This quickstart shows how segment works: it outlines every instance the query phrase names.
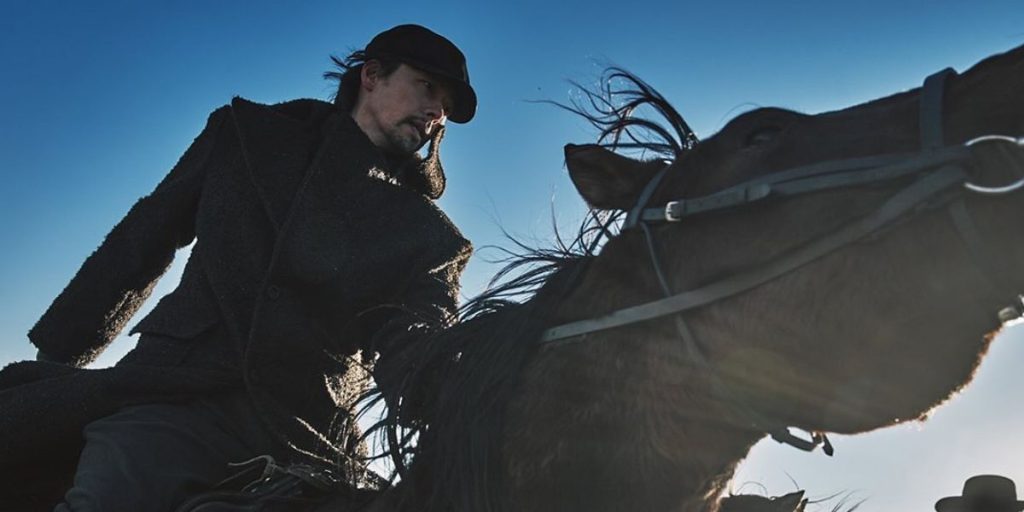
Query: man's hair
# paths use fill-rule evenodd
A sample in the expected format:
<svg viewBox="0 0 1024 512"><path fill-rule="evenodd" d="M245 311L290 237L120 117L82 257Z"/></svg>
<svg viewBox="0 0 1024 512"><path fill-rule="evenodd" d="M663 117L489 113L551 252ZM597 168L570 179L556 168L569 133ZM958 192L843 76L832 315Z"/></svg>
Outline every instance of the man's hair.
<svg viewBox="0 0 1024 512"><path fill-rule="evenodd" d="M323 74L324 79L338 81L337 90L331 95L334 104L348 111L354 107L360 87L360 76L363 66L369 59L363 50L356 50L343 59L331 54L330 58L335 66L335 70L328 71ZM387 77L397 70L401 63L397 60L381 59L372 59L381 62L380 77Z"/></svg>

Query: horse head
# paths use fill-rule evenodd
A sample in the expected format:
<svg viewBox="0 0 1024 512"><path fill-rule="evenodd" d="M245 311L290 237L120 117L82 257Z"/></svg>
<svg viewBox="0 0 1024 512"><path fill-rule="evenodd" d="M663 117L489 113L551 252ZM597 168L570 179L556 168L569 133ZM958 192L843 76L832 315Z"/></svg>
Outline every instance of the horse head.
<svg viewBox="0 0 1024 512"><path fill-rule="evenodd" d="M1024 47L987 59L960 76L937 75L928 86L838 111L809 115L770 107L747 112L670 162L632 160L596 145L565 147L569 173L580 194L596 209L629 211L623 232L609 240L570 294L554 309L544 344L523 373L518 397L509 407L505 454L523 510L546 510L579 505L592 510L628 510L642 494L644 510L709 510L740 459L766 433L785 437L788 425L814 432L858 433L922 417L969 382L1001 323L995 312L1019 299L1024 279L1017 267L1024 258L1024 242L1017 219L1024 217L1024 191L1000 190L999 185L1019 182L1024 174L1024 151L1018 138L1024 131ZM968 142L992 134L1012 136L998 141ZM554 497L558 492L576 495L575 501Z"/></svg>
<svg viewBox="0 0 1024 512"><path fill-rule="evenodd" d="M904 214L864 236L758 286L686 314L693 333L735 397L790 424L811 430L855 433L921 417L969 381L999 324L996 313L1024 289L1024 275L1014 271L1024 256L1024 244L1017 221L1024 212L1024 193L984 194L965 191L956 184L974 231L964 234L942 200L951 190L924 199ZM759 109L740 116L668 167L663 182L648 200L651 205L702 197L793 169L812 171L826 162L868 159L884 155L922 154L921 88L850 108L812 116L774 108ZM823 188L819 191L740 205L649 228L673 290L690 290L778 260L874 212L922 174L915 172L894 179ZM941 146L960 148L967 141L990 134L1024 135L1024 101L1013 92L1024 86L1024 47L986 60L961 76L949 77L941 104ZM570 173L583 197L596 208L631 209L658 163L631 161L597 146L567 146ZM964 164L970 181L995 185L1020 180L1024 174L1024 150L1011 143L981 142ZM644 233L635 228L608 243L602 258L634 261L641 270L651 266L637 257L648 252Z"/></svg>

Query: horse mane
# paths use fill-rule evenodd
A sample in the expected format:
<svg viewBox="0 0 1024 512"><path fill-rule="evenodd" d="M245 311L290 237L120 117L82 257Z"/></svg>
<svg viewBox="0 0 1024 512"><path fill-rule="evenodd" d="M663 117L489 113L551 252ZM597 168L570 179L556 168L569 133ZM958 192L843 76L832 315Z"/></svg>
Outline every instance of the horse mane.
<svg viewBox="0 0 1024 512"><path fill-rule="evenodd" d="M415 365L397 397L385 397L381 389L373 387L363 398L363 413L378 403L386 403L386 414L363 435L377 440L379 458L389 458L395 469L391 479L397 475L414 487L414 509L432 511L463 510L494 512L502 510L501 447L504 412L517 388L519 375L538 346L536 341L548 325L547 315L572 289L603 243L615 234L622 213L591 210L572 239L565 242L556 230L556 244L549 248L534 248L505 233L515 248L504 250L503 266L484 292L459 306L459 323L415 341ZM586 101L574 100L570 105L550 103L583 117L600 131L598 143L613 150L650 152L674 160L693 147L698 140L680 114L653 88L625 70L610 67L604 74L601 88L591 90L576 84ZM427 406L411 407L417 390L436 389ZM662 122L635 115L642 107L649 107Z"/></svg>
<svg viewBox="0 0 1024 512"><path fill-rule="evenodd" d="M391 477L416 482L416 510L498 510L500 499L492 492L499 488L500 441L504 410L516 387L518 375L534 350L544 323L541 318L547 310L574 285L580 272L592 258L599 238L605 237L607 216L591 213L574 238L566 243L561 238L554 248L531 248L510 237L516 249L503 249L505 265L493 279L488 289L460 306L456 325L430 333L405 350L416 351L411 369L403 387L390 396L375 385L363 396L361 415L380 403L386 405L386 415L363 434L377 443L377 458L387 458L395 469ZM413 398L418 390L428 388L430 397ZM423 398L428 405L417 402Z"/></svg>

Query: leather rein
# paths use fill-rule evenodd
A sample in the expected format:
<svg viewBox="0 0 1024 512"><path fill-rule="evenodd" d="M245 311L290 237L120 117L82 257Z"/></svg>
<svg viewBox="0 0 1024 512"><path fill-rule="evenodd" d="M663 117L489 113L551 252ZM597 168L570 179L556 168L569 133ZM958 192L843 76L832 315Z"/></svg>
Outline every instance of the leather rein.
<svg viewBox="0 0 1024 512"><path fill-rule="evenodd" d="M1005 194L1024 188L1024 178L1003 187L984 187L971 184L964 166L972 160L973 146L983 143L1006 143L1024 149L1024 139L997 135L980 137L961 145L945 146L943 142L942 107L946 80L956 72L950 68L927 77L920 93L920 152L906 154L891 154L826 161L788 169L753 179L706 196L670 201L661 206L649 207L648 203L672 164L666 166L649 181L628 213L622 229L641 229L645 237L651 262L663 292L663 298L614 311L603 316L566 323L544 330L540 340L542 345L581 341L587 334L672 315L689 357L709 372L715 388L726 389L681 313L733 296L773 280L853 243L928 205L936 203L947 204L956 228L991 284L998 287L998 281L991 278L991 258L982 248L982 238L968 212L960 193L949 193L959 188L981 194ZM875 211L851 222L823 237L813 240L784 256L749 271L742 272L691 290L675 292L670 288L655 251L649 224L678 222L691 215L730 209L772 198L786 198L815 192L912 178L917 178L892 195ZM789 433L789 427L756 411L748 404L725 401L727 406L751 428L766 432L777 441L808 451L823 443L825 453L831 455L832 449L823 432L812 432L810 441Z"/></svg>

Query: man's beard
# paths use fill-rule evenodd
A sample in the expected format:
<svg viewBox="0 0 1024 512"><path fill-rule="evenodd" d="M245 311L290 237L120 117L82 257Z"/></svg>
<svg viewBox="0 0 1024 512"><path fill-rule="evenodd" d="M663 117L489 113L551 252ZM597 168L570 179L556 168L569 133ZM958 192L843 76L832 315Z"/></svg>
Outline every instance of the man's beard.
<svg viewBox="0 0 1024 512"><path fill-rule="evenodd" d="M415 119L409 118L396 125L393 130L389 130L385 135L389 146L386 150L395 154L408 156L414 153L420 149L428 139L429 135L418 128ZM416 129L418 135L414 135L405 130L406 126L411 126Z"/></svg>

